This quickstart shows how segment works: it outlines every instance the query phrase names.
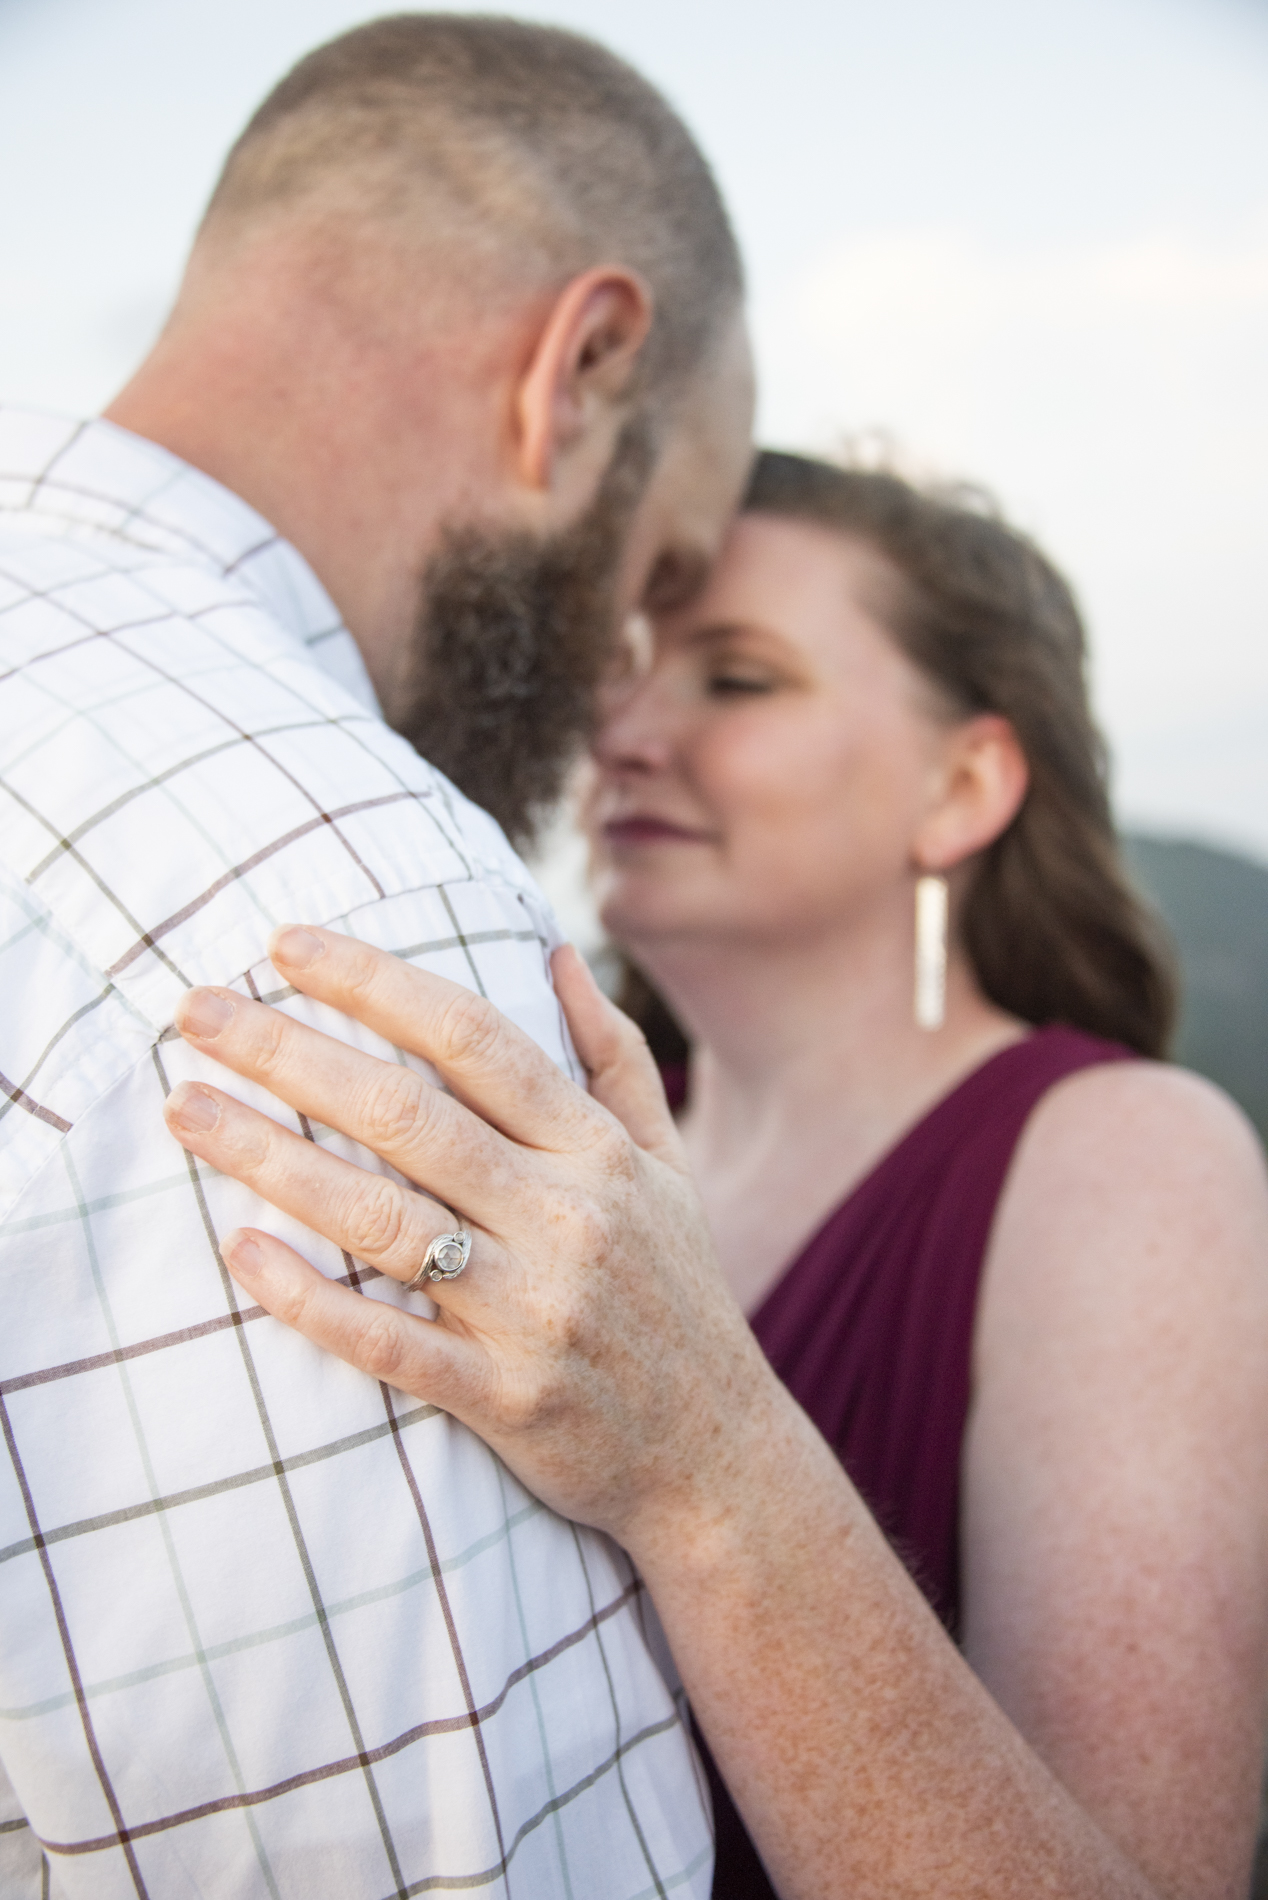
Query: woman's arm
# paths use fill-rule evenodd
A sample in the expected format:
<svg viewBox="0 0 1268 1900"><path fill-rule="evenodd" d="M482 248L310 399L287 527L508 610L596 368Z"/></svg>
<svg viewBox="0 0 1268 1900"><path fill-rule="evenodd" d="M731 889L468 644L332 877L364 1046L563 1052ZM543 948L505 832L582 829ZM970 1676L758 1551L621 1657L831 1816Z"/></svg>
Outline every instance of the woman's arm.
<svg viewBox="0 0 1268 1900"><path fill-rule="evenodd" d="M478 998L326 931L323 955L303 968L276 959L286 979L432 1060L453 1091L450 1096L242 999L217 1039L190 1038L312 1117L352 1134L466 1216L477 1237L468 1272L437 1292L439 1324L328 1283L278 1242L223 1243L230 1268L252 1296L314 1340L395 1385L444 1406L486 1438L529 1485L558 1508L608 1530L630 1549L652 1592L703 1728L784 1900L875 1895L1207 1896L1226 1890L1156 1866L1154 1886L1100 1823L1094 1794L1079 1805L967 1668L892 1555L825 1444L772 1374L722 1283L654 1072L629 1025L598 996L575 956L558 959L559 986L595 1098L577 1092L537 1049ZM184 1144L401 1281L449 1219L424 1197L351 1167L221 1095L189 1088L172 1096L171 1124ZM219 1113L210 1130L181 1122L194 1096Z"/></svg>
<svg viewBox="0 0 1268 1900"><path fill-rule="evenodd" d="M1244 1896L1257 1812L1268 1661L1268 1230L1262 1149L1228 1100L1194 1076L1141 1062L1090 1068L1053 1089L1033 1114L1015 1158L989 1252L977 1323L974 1403L966 1445L963 1550L967 1657L1004 1709L1065 1784L1166 1891Z"/></svg>

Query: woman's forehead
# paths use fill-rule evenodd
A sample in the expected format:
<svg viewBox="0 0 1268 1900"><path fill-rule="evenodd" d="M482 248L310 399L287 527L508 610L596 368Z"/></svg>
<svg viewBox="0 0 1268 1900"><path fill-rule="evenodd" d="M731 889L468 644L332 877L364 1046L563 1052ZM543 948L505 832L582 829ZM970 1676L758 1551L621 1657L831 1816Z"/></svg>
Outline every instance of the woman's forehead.
<svg viewBox="0 0 1268 1900"><path fill-rule="evenodd" d="M846 634L864 620L883 633L882 611L894 588L895 572L885 556L862 539L813 522L770 514L748 513L739 516L704 588L687 606L657 620L657 634L672 646L727 631L758 627L780 635L795 645L818 645Z"/></svg>

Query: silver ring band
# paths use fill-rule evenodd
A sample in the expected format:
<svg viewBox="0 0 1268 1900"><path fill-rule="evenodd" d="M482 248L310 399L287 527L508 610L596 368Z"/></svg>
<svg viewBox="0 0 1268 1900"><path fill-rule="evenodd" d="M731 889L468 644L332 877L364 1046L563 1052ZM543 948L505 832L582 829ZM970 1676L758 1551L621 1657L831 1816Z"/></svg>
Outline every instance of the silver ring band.
<svg viewBox="0 0 1268 1900"><path fill-rule="evenodd" d="M472 1234L449 1209L450 1213L455 1223L454 1230L437 1236L429 1243L418 1271L403 1287L406 1292L422 1290L428 1282L452 1281L463 1272L470 1256L472 1244Z"/></svg>

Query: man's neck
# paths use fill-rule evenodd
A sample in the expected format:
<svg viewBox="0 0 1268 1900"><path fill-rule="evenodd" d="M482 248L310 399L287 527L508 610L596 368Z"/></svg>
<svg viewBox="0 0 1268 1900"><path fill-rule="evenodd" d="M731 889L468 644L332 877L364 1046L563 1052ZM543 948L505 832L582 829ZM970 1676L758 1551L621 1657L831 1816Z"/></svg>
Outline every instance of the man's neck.
<svg viewBox="0 0 1268 1900"><path fill-rule="evenodd" d="M383 352L363 351L307 305L288 311L283 283L274 306L255 308L249 294L232 318L212 324L198 311L187 319L179 312L149 358L104 413L109 420L157 443L226 486L258 512L312 567L357 643L385 711L396 701L418 604L419 576L445 520L470 482L456 421L458 372L428 374L423 348L398 377Z"/></svg>

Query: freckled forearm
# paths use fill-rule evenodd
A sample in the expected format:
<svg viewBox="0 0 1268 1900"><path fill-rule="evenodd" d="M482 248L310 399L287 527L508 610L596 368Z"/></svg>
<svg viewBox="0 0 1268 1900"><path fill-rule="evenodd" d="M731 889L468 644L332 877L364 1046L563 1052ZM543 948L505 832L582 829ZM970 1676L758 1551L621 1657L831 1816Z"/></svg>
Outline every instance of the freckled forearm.
<svg viewBox="0 0 1268 1900"><path fill-rule="evenodd" d="M845 1900L1045 1894L1088 1900L1157 1900L1148 1883L1053 1778L972 1675L896 1559L827 1448L795 1408L771 1404L716 1465L717 1484L699 1483L690 1499L646 1520L630 1542L668 1635L700 1725L783 1900Z"/></svg>

